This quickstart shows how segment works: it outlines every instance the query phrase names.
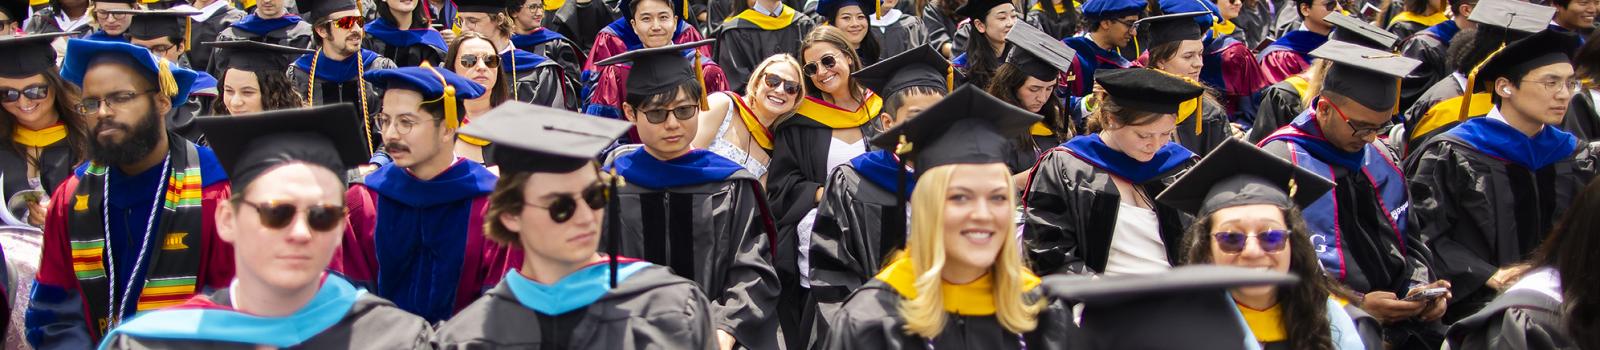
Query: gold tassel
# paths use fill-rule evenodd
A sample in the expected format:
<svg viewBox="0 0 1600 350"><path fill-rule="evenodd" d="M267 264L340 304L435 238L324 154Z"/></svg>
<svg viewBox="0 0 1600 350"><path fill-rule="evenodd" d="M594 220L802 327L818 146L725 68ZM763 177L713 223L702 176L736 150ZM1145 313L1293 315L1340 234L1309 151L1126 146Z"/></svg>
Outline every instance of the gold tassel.
<svg viewBox="0 0 1600 350"><path fill-rule="evenodd" d="M905 156L909 154L913 151L913 144L909 141L905 135L900 135L899 138L898 143L894 151L895 154L899 156Z"/></svg>
<svg viewBox="0 0 1600 350"><path fill-rule="evenodd" d="M443 100L445 112L444 124L449 128L457 130L460 126L460 119L457 112L456 90L437 69L427 62L423 62L419 67L427 69L435 75L439 80L444 88L443 96L439 97Z"/></svg>
<svg viewBox="0 0 1600 350"><path fill-rule="evenodd" d="M315 72L323 50L320 47L314 54L310 69L308 73L308 86L307 93L305 97L304 106L307 107L312 107L314 102L315 90L316 83Z"/></svg>
<svg viewBox="0 0 1600 350"><path fill-rule="evenodd" d="M356 79L358 90L358 99L360 103L360 119L362 120L368 149L368 153L373 153L375 149L378 145L374 145L371 139L370 113L365 88L367 84L364 79L365 71L364 60L359 50L353 57L348 59L355 59L358 72ZM313 75L309 80L316 81Z"/></svg>
<svg viewBox="0 0 1600 350"><path fill-rule="evenodd" d="M158 57L154 57L157 62L158 68L158 76L160 92L167 97L175 97L178 93L180 89L171 71L170 64L167 60Z"/></svg>
<svg viewBox="0 0 1600 350"><path fill-rule="evenodd" d="M947 90L946 93L954 92L954 73L955 68L953 64L947 66L946 83Z"/></svg>
<svg viewBox="0 0 1600 350"><path fill-rule="evenodd" d="M1472 98L1471 97L1475 92L1476 78L1479 72L1488 61L1495 57L1506 47L1503 43L1501 46L1472 68L1466 80L1467 85L1464 90L1464 94L1466 97L1462 99L1461 106L1457 121L1467 120L1469 112Z"/></svg>
<svg viewBox="0 0 1600 350"><path fill-rule="evenodd" d="M459 15L459 10L453 19L451 29L454 37L459 38L461 35L461 29L460 25L461 21Z"/></svg>
<svg viewBox="0 0 1600 350"><path fill-rule="evenodd" d="M185 31L184 35L183 52L188 53L192 48L192 39L191 41L192 33L192 29L193 19L188 18L184 18L185 24Z"/></svg>
<svg viewBox="0 0 1600 350"><path fill-rule="evenodd" d="M883 15L885 11L884 7L881 0L875 0L877 3L874 17L877 18L881 18Z"/></svg>
<svg viewBox="0 0 1600 350"><path fill-rule="evenodd" d="M701 111L709 111L709 104L707 100L707 90L701 63L701 56L697 50L698 49L690 49L694 57L693 61L696 81L700 83L700 89L698 99Z"/></svg>

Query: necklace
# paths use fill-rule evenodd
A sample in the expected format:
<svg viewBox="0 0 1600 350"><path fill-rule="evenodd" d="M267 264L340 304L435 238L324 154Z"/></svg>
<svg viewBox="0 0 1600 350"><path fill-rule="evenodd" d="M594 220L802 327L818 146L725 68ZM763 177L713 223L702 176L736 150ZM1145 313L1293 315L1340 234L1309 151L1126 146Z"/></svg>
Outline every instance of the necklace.
<svg viewBox="0 0 1600 350"><path fill-rule="evenodd" d="M137 275L139 267L143 264L146 254L155 218L161 206L168 173L168 167L171 156L170 151L163 160L155 196L140 246L140 250L134 265L134 269L128 278L128 284L120 295L117 293L115 281L116 277L116 268L114 256L111 252L112 243L106 245L106 258L111 269L107 274L109 291L108 296L113 305L108 305L108 329L114 327L119 323L127 297L133 291L133 275ZM106 185L103 186L102 211L104 231L107 242L111 242L108 208L110 180L109 180L110 172L107 173Z"/></svg>

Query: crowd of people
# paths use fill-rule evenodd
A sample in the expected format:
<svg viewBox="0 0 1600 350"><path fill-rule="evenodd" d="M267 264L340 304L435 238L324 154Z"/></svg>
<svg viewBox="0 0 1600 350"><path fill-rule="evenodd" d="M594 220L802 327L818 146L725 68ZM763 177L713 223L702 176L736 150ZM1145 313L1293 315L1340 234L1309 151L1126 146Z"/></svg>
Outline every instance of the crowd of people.
<svg viewBox="0 0 1600 350"><path fill-rule="evenodd" d="M0 129L11 145L0 149L0 314L5 349L1185 349L1600 349L1600 257L1600 180L1600 31L1594 30L1597 0L61 0L4 0L0 13Z"/></svg>

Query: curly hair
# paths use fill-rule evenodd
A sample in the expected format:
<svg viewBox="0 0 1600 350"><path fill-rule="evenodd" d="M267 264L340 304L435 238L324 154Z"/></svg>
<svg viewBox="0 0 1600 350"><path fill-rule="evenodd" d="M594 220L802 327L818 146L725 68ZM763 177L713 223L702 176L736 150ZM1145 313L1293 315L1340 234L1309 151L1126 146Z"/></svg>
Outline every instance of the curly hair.
<svg viewBox="0 0 1600 350"><path fill-rule="evenodd" d="M270 111L297 108L303 105L304 99L295 90L291 81L284 74L265 71L250 71L256 75L256 81L261 94L261 101L262 111ZM225 94L218 93L212 104L213 114L218 115L230 115ZM227 69L216 80L221 81L226 81L226 75L239 69Z"/></svg>
<svg viewBox="0 0 1600 350"><path fill-rule="evenodd" d="M1331 322L1327 316L1327 308L1330 295L1335 295L1340 288L1324 272L1311 245L1309 236L1311 232L1298 208L1280 208L1290 231L1288 248L1290 252L1289 272L1301 279L1298 284L1276 288L1276 296L1283 311L1288 349L1333 350L1334 346L1330 330ZM1185 264L1210 264L1214 262L1211 247L1214 216L1207 215L1197 219L1185 233L1184 248L1187 252Z"/></svg>
<svg viewBox="0 0 1600 350"><path fill-rule="evenodd" d="M47 69L38 75L43 77L51 95L51 106L57 114L59 122L65 125L68 132L65 141L72 153L71 162L75 165L85 160L88 154L89 136L92 127L83 116L79 114L76 105L80 98L81 92L77 86L68 82L54 69ZM19 127L16 117L0 108L0 134L8 135L14 135L15 128ZM12 151L19 155L23 155L29 165L35 168L39 168L38 159L27 152L24 146L13 141L9 142Z"/></svg>

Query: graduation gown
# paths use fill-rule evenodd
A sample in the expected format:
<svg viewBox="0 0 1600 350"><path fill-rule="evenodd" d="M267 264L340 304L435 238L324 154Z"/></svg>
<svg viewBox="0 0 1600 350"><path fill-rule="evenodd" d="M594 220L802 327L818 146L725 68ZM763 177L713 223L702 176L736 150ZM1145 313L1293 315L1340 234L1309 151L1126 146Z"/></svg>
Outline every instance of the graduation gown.
<svg viewBox="0 0 1600 350"><path fill-rule="evenodd" d="M243 19L248 13L233 7L226 1L218 1L203 9L201 14L191 17L192 23L189 35L190 46L186 55L191 67L196 70L205 70L211 67L210 62L213 52L207 44L218 39L220 33Z"/></svg>
<svg viewBox="0 0 1600 350"><path fill-rule="evenodd" d="M1082 16L1077 10L1080 6L1079 1L1059 0L1052 0L1054 11L1047 12L1042 9L1043 2L1034 3L1028 10L1025 16L1025 21L1048 34L1053 38L1065 38L1076 34L1081 24ZM1072 7L1068 7L1064 2L1070 2Z"/></svg>
<svg viewBox="0 0 1600 350"><path fill-rule="evenodd" d="M305 49L312 49L316 44L311 24L303 21L299 16L289 15L275 19L261 19L253 14L249 14L225 29L221 30L215 41L250 40ZM214 76L220 76L227 68L227 57L217 55L217 49L213 49L212 58L206 71ZM291 56L290 59L294 59L298 56Z"/></svg>
<svg viewBox="0 0 1600 350"><path fill-rule="evenodd" d="M530 52L554 61L561 66L568 79L576 82L580 78L582 59L582 53L576 43L555 31L544 28L539 28L530 33L524 34L514 34L511 39L513 46L519 49Z"/></svg>
<svg viewBox="0 0 1600 350"><path fill-rule="evenodd" d="M516 270L511 270L501 282L451 320L439 326L437 345L442 349L526 348L531 349L714 349L716 344L707 297L694 282L675 275L669 268L619 257L619 283L614 289L609 286L609 263L601 262L574 273L558 283L572 287L544 286L520 276ZM513 281L541 287L512 288Z"/></svg>
<svg viewBox="0 0 1600 350"><path fill-rule="evenodd" d="M669 267L678 275L697 283L710 301L714 329L727 331L748 349L776 348L778 323L774 316L780 288L777 274L771 261L772 237L767 233L771 218L765 212L757 179L741 166L709 151L696 150L672 160L658 160L640 147L624 147L612 152L607 170L615 169L630 184L620 190L613 215L618 215L617 226L607 225L601 246L608 246L613 239L621 240L619 255L634 256Z"/></svg>
<svg viewBox="0 0 1600 350"><path fill-rule="evenodd" d="M1577 137L1580 143L1585 143L1600 140L1600 104L1597 104L1597 99L1600 99L1600 91L1585 89L1587 91L1581 91L1572 98L1561 128Z"/></svg>
<svg viewBox="0 0 1600 350"><path fill-rule="evenodd" d="M801 56L800 48L803 36L814 27L813 21L807 16L792 8L784 6L779 17L771 17L750 8L726 20L715 36L717 40L715 58L722 66L729 84L730 91L746 91L746 84L754 69L766 58L775 54L784 53L792 55L797 58Z"/></svg>
<svg viewBox="0 0 1600 350"><path fill-rule="evenodd" d="M1453 71L1446 60L1450 42L1460 29L1454 21L1445 21L1405 38L1400 47L1400 51L1403 56L1421 61L1422 65L1402 79L1400 106L1411 106L1433 85L1451 75Z"/></svg>
<svg viewBox="0 0 1600 350"><path fill-rule="evenodd" d="M578 111L578 89L577 82L569 77L557 62L533 53L512 47L500 55L502 71L515 78L512 91L514 99L523 102L573 111Z"/></svg>
<svg viewBox="0 0 1600 350"><path fill-rule="evenodd" d="M1169 142L1148 162L1139 162L1104 145L1097 134L1077 137L1046 153L1029 175L1029 182L1024 193L1024 223L1022 235L1033 270L1045 273L1097 274L1105 271L1122 196L1112 179L1118 177L1142 188L1148 198L1154 198L1196 162L1196 156L1174 142ZM1182 261L1181 238L1191 219L1176 209L1152 201L1159 223L1159 232L1167 252L1168 262Z"/></svg>
<svg viewBox="0 0 1600 350"><path fill-rule="evenodd" d="M58 16L60 15L53 6L47 6L34 12L31 17L20 18L13 18L13 20L27 20L22 27L24 33L29 34L40 34L66 32L71 32L80 33L70 37L80 37L94 30L89 22L91 18L87 18L69 28L63 27L66 24L59 21ZM86 11L84 16L92 16L92 14Z"/></svg>
<svg viewBox="0 0 1600 350"><path fill-rule="evenodd" d="M1283 304L1274 305L1266 310L1254 310L1236 303L1236 307L1249 329L1248 341L1258 343L1265 350L1291 350L1287 338L1286 322L1295 322L1283 319ZM1330 328L1332 348L1339 350L1358 350L1367 349L1364 337L1368 336L1359 325L1360 321L1346 311L1355 311L1359 312L1359 308L1342 304L1340 300L1331 297L1326 301L1325 312ZM1374 350L1384 349L1379 342L1380 347ZM1372 318L1362 313L1365 318Z"/></svg>
<svg viewBox="0 0 1600 350"><path fill-rule="evenodd" d="M1102 48L1091 40L1086 34L1063 39L1065 44L1075 50L1077 58L1073 62L1068 75L1076 78L1067 84L1071 96L1082 97L1092 92L1095 71L1102 69L1118 69L1138 67L1141 65L1124 57L1116 51Z"/></svg>
<svg viewBox="0 0 1600 350"><path fill-rule="evenodd" d="M192 142L205 144L203 131L194 125L195 118L214 114L213 105L219 94L218 81L211 75L202 71L196 71L197 76L190 89L190 93L185 103L169 112L167 124L168 129Z"/></svg>
<svg viewBox="0 0 1600 350"><path fill-rule="evenodd" d="M622 16L606 3L601 1L591 1L584 3L574 0L566 0L558 9L547 13L547 21L552 22L544 28L554 29L556 33L577 43L580 54L591 52L593 46L599 45L598 34L602 29ZM542 55L546 53L529 50Z"/></svg>
<svg viewBox="0 0 1600 350"><path fill-rule="evenodd" d="M923 10L921 20L924 24L925 33L929 43L937 49L942 49L943 45L951 44L951 58L963 54L970 30L966 29L966 19L959 17L955 14L944 14L939 6L938 1L957 1L955 0L939 0L937 1L928 1Z"/></svg>
<svg viewBox="0 0 1600 350"><path fill-rule="evenodd" d="M1306 110L1302 103L1310 92L1309 81L1302 76L1296 75L1271 85L1257 93L1260 101L1254 114L1254 119L1250 122L1252 126L1247 135L1246 140L1252 143L1258 143L1282 127L1289 124L1297 116Z"/></svg>
<svg viewBox="0 0 1600 350"><path fill-rule="evenodd" d="M424 320L397 307L392 303L356 287L336 275L328 275L310 303L292 315L279 318L256 317L233 309L231 289L220 290L210 296L196 296L181 306L154 312L114 330L111 337L102 345L102 349L257 349L256 343L239 342L244 339L256 339L291 344L283 349L432 349L432 328ZM296 331L285 334L285 328Z"/></svg>
<svg viewBox="0 0 1600 350"><path fill-rule="evenodd" d="M1451 281L1454 297L1444 319L1448 324L1473 313L1493 299L1496 292L1484 283L1501 267L1524 261L1538 245L1594 173L1593 150L1576 143L1576 138L1549 125L1533 138L1529 138L1502 122L1486 117L1471 119L1427 141L1404 164L1410 190L1409 224L1434 253L1432 267L1440 277Z"/></svg>
<svg viewBox="0 0 1600 350"><path fill-rule="evenodd" d="M611 22L597 33L585 60L579 78L582 86L581 95L586 102L591 98L599 79L598 78L604 66L596 66L595 63L625 52L644 48L644 44L634 31L627 18L621 18ZM672 38L672 44L684 44L705 39L693 26L680 19ZM695 48L700 54L710 57L715 53L711 50L712 44ZM599 113L589 110L587 102L584 113L605 116L614 115L605 113L615 113L615 118L621 119L620 111ZM622 83L614 83L621 87Z"/></svg>
<svg viewBox="0 0 1600 350"><path fill-rule="evenodd" d="M927 44L927 37L920 17L901 12L895 9L891 9L881 18L870 17L872 32L876 37L879 48L879 59L886 58Z"/></svg>
<svg viewBox="0 0 1600 350"><path fill-rule="evenodd" d="M992 297L987 294L992 287L991 273L967 285L946 284L942 286L947 313L944 328L938 337L930 340L906 333L904 317L899 310L900 302L917 292L912 285L915 277L909 261L903 256L850 296L839 313L833 316L835 327L830 330L820 348L833 350L858 349L1065 349L1072 328L1072 311L1059 302L1051 303L1037 315L1037 324L1034 330L1020 335L1007 331L994 315ZM1024 273L1025 294L1024 300L1036 300L1041 297L1035 288L1039 277ZM976 302L960 303L952 300L970 300ZM987 301L989 305L978 305L978 300ZM952 311L952 307L965 308Z"/></svg>
<svg viewBox="0 0 1600 350"><path fill-rule="evenodd" d="M1328 40L1327 35L1305 30L1295 30L1285 34L1259 53L1257 59L1262 68L1262 72L1267 81L1275 83L1302 72L1309 68L1313 59L1309 53Z"/></svg>
<svg viewBox="0 0 1600 350"><path fill-rule="evenodd" d="M354 283L365 286L407 311L421 316L432 323L444 320L474 301L488 288L494 286L509 267L521 264L520 253L488 240L483 234L483 214L487 208L487 195L493 188L496 176L477 163L458 158L457 163L427 182L416 178L406 170L390 164L380 168L365 178L364 183L352 185L346 196L349 223L339 258L345 273Z"/></svg>
<svg viewBox="0 0 1600 350"><path fill-rule="evenodd" d="M380 18L364 26L366 36L363 41L363 48L371 50L390 60L398 67L415 67L427 62L436 67L441 67L449 47L440 33L426 26L426 23L414 23L410 30L402 30L388 20Z"/></svg>
<svg viewBox="0 0 1600 350"><path fill-rule="evenodd" d="M0 174L4 174L0 199L9 202L13 195L21 191L37 189L45 191L46 196L73 173L75 158L66 138L70 132L63 123L38 131L25 130L21 125L13 124L14 132L9 145L0 151ZM28 157L26 153L30 149L38 149L37 179L30 179L28 174ZM12 212L13 217L26 220L25 212Z"/></svg>
<svg viewBox="0 0 1600 350"><path fill-rule="evenodd" d="M1449 16L1443 10L1433 15L1424 15L1413 13L1408 11L1404 11L1397 14L1393 17L1385 29L1399 38L1407 38L1417 33L1444 22L1450 22Z"/></svg>
<svg viewBox="0 0 1600 350"><path fill-rule="evenodd" d="M592 89L585 104L584 113L604 117L621 120L625 118L622 109L626 94L626 82L632 67L632 62L597 67L594 73ZM700 56L701 72L703 76L702 85L708 93L723 91L728 91L729 83L721 66L714 62L707 56ZM686 50L684 54L700 54L699 50Z"/></svg>
<svg viewBox="0 0 1600 350"><path fill-rule="evenodd" d="M396 68L395 62L373 51L363 49L358 52L359 61L350 57L341 62L333 60L320 53L305 54L293 63L289 71L290 82L297 93L303 97L309 97L313 105L321 105L341 103L350 103L356 106L355 112L359 114L356 119L366 123L358 127L370 134L371 144L374 150L381 144L382 136L372 119L378 112L382 104L383 90L376 87L362 78L361 74L377 70ZM315 92L310 91L313 65L315 66ZM365 97L361 97L364 89Z"/></svg>
<svg viewBox="0 0 1600 350"><path fill-rule="evenodd" d="M1200 75L1200 80L1213 89L1222 93L1218 102L1225 108L1226 116L1238 115L1241 109L1251 95L1270 84L1262 74L1261 69L1249 47L1235 37L1229 36L1211 37L1207 40L1203 57L1203 65ZM1232 118L1227 118L1223 120L1231 122Z"/></svg>
<svg viewBox="0 0 1600 350"><path fill-rule="evenodd" d="M1226 110L1213 99L1203 96L1189 102L1180 105L1180 114L1184 116L1179 118L1174 135L1178 144L1203 156L1230 138L1232 129ZM1191 106L1202 106L1197 110Z"/></svg>
<svg viewBox="0 0 1600 350"><path fill-rule="evenodd" d="M1452 325L1447 334L1448 348L1464 350L1515 349L1579 349L1568 334L1563 315L1563 298L1558 273L1550 267L1541 267L1528 273L1506 293L1498 297L1486 307Z"/></svg>
<svg viewBox="0 0 1600 350"><path fill-rule="evenodd" d="M809 283L811 292L817 303L819 324L814 327L814 335L827 334L826 316L835 314L842 306L849 294L869 282L888 260L890 250L904 248L907 218L896 191L902 171L894 156L884 149L864 154L836 168L830 173L823 198L819 203L810 236L809 257ZM915 181L915 174L906 173L907 188L902 195L908 198Z"/></svg>

